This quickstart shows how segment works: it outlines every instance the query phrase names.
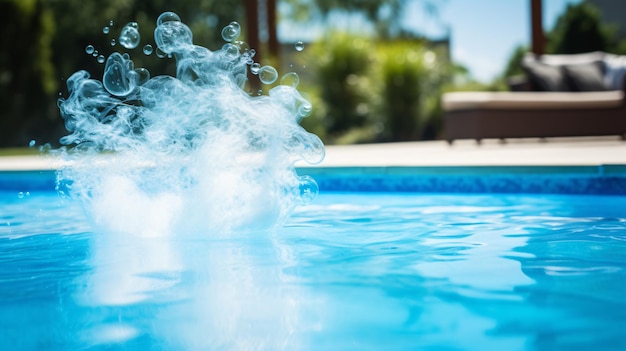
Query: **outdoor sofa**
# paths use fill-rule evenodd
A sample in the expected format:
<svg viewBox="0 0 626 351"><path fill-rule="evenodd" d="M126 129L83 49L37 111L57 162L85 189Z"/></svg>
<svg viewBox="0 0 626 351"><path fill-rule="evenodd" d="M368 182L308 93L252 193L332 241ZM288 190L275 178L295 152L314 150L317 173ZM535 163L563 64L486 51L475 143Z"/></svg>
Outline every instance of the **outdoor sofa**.
<svg viewBox="0 0 626 351"><path fill-rule="evenodd" d="M562 55L543 55L538 57L528 53L523 60L523 67L526 74L523 79L516 79L509 82L512 91L502 92L457 92L447 93L443 95L444 121L444 137L450 144L457 139L474 139L479 142L486 138L510 138L619 135L624 138L626 134L626 104L624 90L624 78L626 70L626 57L602 52L593 52L584 54Z"/></svg>

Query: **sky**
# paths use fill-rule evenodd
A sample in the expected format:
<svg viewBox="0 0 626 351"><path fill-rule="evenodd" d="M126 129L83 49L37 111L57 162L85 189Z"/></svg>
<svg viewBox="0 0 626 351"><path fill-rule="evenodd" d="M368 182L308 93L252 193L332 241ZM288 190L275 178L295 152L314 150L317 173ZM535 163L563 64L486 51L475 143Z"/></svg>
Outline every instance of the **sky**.
<svg viewBox="0 0 626 351"><path fill-rule="evenodd" d="M437 19L424 15L419 0L411 2L402 21L405 28L413 29L433 38L439 38L449 30L450 34L452 60L467 67L474 78L480 81L487 82L501 74L506 63L516 47L523 44L529 46L531 33L530 20L530 0L440 0ZM317 27L298 28L284 21L280 21L278 29L279 39L284 42L303 40L312 40L314 36L320 36L325 28ZM546 32L553 28L559 15L563 13L569 4L579 3L583 0L543 0L543 24ZM358 18L345 21L345 17L339 20L335 19L332 23L347 22L342 25L353 30L364 22Z"/></svg>
<svg viewBox="0 0 626 351"><path fill-rule="evenodd" d="M419 17L420 12L418 2L413 2L414 7L406 12L411 15L403 19L406 26L411 27L436 36L442 32L441 26L448 24L451 36L451 53L453 61L457 62L467 67L475 79L486 82L501 74L507 61L516 47L523 44L529 46L531 33L530 18L530 0L446 0L439 8L439 22ZM549 31L554 27L556 20L565 10L568 4L576 4L582 0L543 0L543 22L544 30Z"/></svg>

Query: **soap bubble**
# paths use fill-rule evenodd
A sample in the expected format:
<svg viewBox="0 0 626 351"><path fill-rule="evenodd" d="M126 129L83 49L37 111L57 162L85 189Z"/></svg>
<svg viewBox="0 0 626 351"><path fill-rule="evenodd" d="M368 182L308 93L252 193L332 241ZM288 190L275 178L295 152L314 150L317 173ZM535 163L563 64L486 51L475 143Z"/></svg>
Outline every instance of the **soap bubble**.
<svg viewBox="0 0 626 351"><path fill-rule="evenodd" d="M127 49L134 49L139 45L140 41L140 35L138 29L138 24L135 22L131 22L123 27L118 40L121 45Z"/></svg>
<svg viewBox="0 0 626 351"><path fill-rule="evenodd" d="M238 38L240 34L240 27L239 23L235 22L231 22L230 24L224 27L221 33L223 39L228 42L231 42Z"/></svg>
<svg viewBox="0 0 626 351"><path fill-rule="evenodd" d="M172 12L163 12L157 19L157 26L167 22L180 22L181 20L180 18L176 13Z"/></svg>
<svg viewBox="0 0 626 351"><path fill-rule="evenodd" d="M304 43L302 41L298 41L297 43L296 41L295 47L296 51L300 51L299 52L304 50Z"/></svg>
<svg viewBox="0 0 626 351"><path fill-rule="evenodd" d="M146 44L143 48L143 53L146 55L151 55L153 53L153 49L152 45L148 44Z"/></svg>
<svg viewBox="0 0 626 351"><path fill-rule="evenodd" d="M287 85L292 87L295 88L298 86L299 82L299 77L297 73L293 72L289 72L282 77L280 83L282 85Z"/></svg>
<svg viewBox="0 0 626 351"><path fill-rule="evenodd" d="M87 45L85 49L85 51L86 53L92 55L95 50L94 46L92 45Z"/></svg>
<svg viewBox="0 0 626 351"><path fill-rule="evenodd" d="M265 84L270 84L274 83L277 79L278 77L278 73L276 69L274 67L270 66L264 66L259 69L258 73L260 81Z"/></svg>

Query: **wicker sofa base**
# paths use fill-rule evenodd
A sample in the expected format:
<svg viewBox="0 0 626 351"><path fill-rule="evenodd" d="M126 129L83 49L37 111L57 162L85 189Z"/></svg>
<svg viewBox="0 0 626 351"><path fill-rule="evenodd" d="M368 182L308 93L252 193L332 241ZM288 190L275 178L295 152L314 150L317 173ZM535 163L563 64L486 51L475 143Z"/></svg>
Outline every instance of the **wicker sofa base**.
<svg viewBox="0 0 626 351"><path fill-rule="evenodd" d="M492 96L499 97L499 95L487 95L477 102L473 100L463 100L463 93L452 93L447 103L444 95L444 107L445 111L444 122L444 138L450 143L457 139L474 139L478 141L489 138L528 138L535 137L539 138L577 136L594 136L617 135L623 138L626 134L626 105L623 101L596 103L592 101L587 104L580 101L576 102L550 105L551 101L535 103L527 99L521 103L515 102L508 105L488 98Z"/></svg>
<svg viewBox="0 0 626 351"><path fill-rule="evenodd" d="M509 138L525 138L534 137L543 138L550 137L618 135L624 138L626 131L624 120L626 119L626 112L620 109L599 112L594 110L570 111L561 110L557 111L549 110L463 110L446 113L445 120L445 140L451 143L456 139L474 139L480 142L481 139L494 138L504 139Z"/></svg>

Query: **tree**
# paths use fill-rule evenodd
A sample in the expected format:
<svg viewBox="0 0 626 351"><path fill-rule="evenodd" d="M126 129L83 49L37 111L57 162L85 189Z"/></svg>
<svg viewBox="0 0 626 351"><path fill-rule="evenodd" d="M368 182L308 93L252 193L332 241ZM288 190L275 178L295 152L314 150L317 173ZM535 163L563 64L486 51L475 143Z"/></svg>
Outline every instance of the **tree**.
<svg viewBox="0 0 626 351"><path fill-rule="evenodd" d="M284 7L290 10L285 15L294 21L303 22L320 20L328 25L328 17L332 12L337 11L360 14L373 24L377 35L383 38L387 38L396 37L407 33L403 29L399 20L406 11L407 6L412 0L284 0L284 3L290 5ZM447 0L419 0L425 13L432 17L437 17L439 6Z"/></svg>
<svg viewBox="0 0 626 351"><path fill-rule="evenodd" d="M596 7L589 3L585 2L577 4L570 4L563 15L558 18L554 29L547 35L548 39L547 52L555 54L571 54L595 51L610 51L615 44L615 31L601 22L600 13Z"/></svg>

